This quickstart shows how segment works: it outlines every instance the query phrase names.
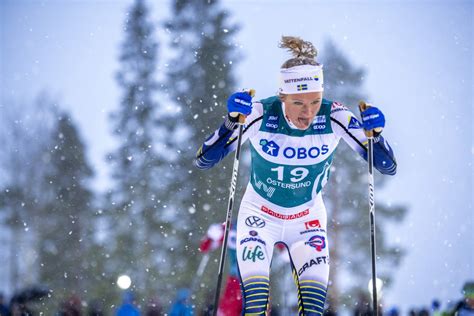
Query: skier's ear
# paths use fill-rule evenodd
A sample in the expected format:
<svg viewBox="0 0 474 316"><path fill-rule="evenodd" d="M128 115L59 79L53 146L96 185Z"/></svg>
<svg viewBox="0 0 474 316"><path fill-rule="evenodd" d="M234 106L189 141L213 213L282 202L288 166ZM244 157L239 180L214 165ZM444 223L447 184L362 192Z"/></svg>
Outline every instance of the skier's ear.
<svg viewBox="0 0 474 316"><path fill-rule="evenodd" d="M285 102L286 99L286 95L281 93L279 93L279 96L278 94L280 100L283 102Z"/></svg>

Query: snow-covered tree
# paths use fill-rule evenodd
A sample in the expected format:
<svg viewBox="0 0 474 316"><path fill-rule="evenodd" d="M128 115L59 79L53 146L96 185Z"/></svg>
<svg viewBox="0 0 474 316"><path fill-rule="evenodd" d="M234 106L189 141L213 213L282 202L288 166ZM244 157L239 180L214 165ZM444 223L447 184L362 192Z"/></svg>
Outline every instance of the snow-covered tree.
<svg viewBox="0 0 474 316"><path fill-rule="evenodd" d="M44 178L46 170L45 161L47 157L47 147L50 141L55 122L55 111L51 99L44 92L32 103L8 101L1 105L0 126L0 143L2 143L2 152L0 156L0 221L2 233L9 235L9 252L8 256L10 278L9 283L12 290L20 288L29 283L35 283L38 279L38 267L34 260L37 256L36 247L38 219L42 219L38 212L45 200L44 189ZM28 252L30 260L23 260Z"/></svg>
<svg viewBox="0 0 474 316"><path fill-rule="evenodd" d="M12 290L36 283L47 285L53 292L56 300L73 292L81 292L87 289L89 278L93 271L91 267L94 261L88 255L87 249L93 245L92 229L94 222L92 205L93 195L87 184L93 174L85 156L85 147L79 136L77 129L68 114L59 112L57 103L45 94L41 94L31 105L16 105L3 112L1 138L6 150L1 157L2 185L0 196L1 217L11 234L10 243L10 265L12 278L11 282Z"/></svg>
<svg viewBox="0 0 474 316"><path fill-rule="evenodd" d="M44 218L38 226L38 234L39 252L38 257L41 282L51 287L54 292L68 295L73 291L80 293L87 290L90 261L85 255L87 249L92 243L92 236L89 229L93 215L92 201L93 195L89 187L89 182L93 174L86 157L84 144L79 135L78 130L68 114L63 112L59 116L48 147L46 166L47 170L45 175L42 194L47 197L40 213Z"/></svg>
<svg viewBox="0 0 474 316"><path fill-rule="evenodd" d="M231 159L226 159L217 166L205 172L199 171L191 165L200 144L221 124L226 113L226 99L236 90L233 67L239 59L238 48L234 43L233 37L237 30L237 26L230 23L227 11L215 0L177 0L172 2L172 17L166 25L174 52L174 56L168 64L167 90L182 111L182 120L191 131L189 140L181 149L180 160L175 164L184 187L191 189L180 196L185 206L182 210L183 213L188 212L192 214L191 220L186 223L186 228L194 233L188 237L186 245L192 255L196 254L199 240L204 234L210 223L224 221L227 205L229 181L231 173ZM179 271L178 278L182 285L189 285L192 274L184 271L196 271L197 261L184 260L175 268ZM215 282L204 279L203 282L213 288Z"/></svg>
<svg viewBox="0 0 474 316"><path fill-rule="evenodd" d="M176 113L157 100L160 89L156 76L158 43L155 37L155 27L150 18L148 8L143 0L136 0L128 12L124 27L125 39L121 48L120 61L121 67L116 77L122 92L122 99L118 110L113 114L114 134L117 138L119 146L109 157L113 173L113 187L108 194L105 217L108 219L111 256L108 273L126 273L131 276L137 290L161 290L166 284L165 278L171 277L170 270L176 257L172 253L178 241L174 236L175 219L181 219L175 214L175 201L171 187L175 185L174 174L171 163L176 160L179 154L173 146L173 139L179 131L179 125L172 120Z"/></svg>

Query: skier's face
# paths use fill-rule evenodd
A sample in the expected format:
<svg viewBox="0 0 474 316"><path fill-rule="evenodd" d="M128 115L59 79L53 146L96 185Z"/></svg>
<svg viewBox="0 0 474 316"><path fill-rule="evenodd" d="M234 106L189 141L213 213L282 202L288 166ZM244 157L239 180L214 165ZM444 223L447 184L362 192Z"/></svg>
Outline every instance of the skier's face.
<svg viewBox="0 0 474 316"><path fill-rule="evenodd" d="M285 114L288 119L298 128L304 130L308 128L311 124L315 116L318 112L321 106L322 98L322 92L309 92L311 93L294 94L290 94L282 96L282 100L285 104Z"/></svg>

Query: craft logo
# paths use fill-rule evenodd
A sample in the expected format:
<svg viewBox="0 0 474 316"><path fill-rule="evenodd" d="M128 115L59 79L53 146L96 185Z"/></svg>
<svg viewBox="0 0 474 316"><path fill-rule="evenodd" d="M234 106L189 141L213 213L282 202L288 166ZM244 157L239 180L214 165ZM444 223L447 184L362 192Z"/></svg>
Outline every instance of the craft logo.
<svg viewBox="0 0 474 316"><path fill-rule="evenodd" d="M307 269L315 265L326 264L330 263L329 262L329 260L328 256L320 256L322 257L317 257L313 259L312 259L308 262L305 263L298 271L298 276L302 276L300 275Z"/></svg>
<svg viewBox="0 0 474 316"><path fill-rule="evenodd" d="M246 218L245 223L246 225L250 227L263 228L265 225L265 221L262 219L256 216L250 216Z"/></svg>
<svg viewBox="0 0 474 316"><path fill-rule="evenodd" d="M326 247L325 239L323 236L315 235L316 236L312 236L305 244L310 246L314 248L319 252Z"/></svg>
<svg viewBox="0 0 474 316"><path fill-rule="evenodd" d="M319 220L315 219L317 220L313 220L311 221L305 222L305 228L308 229L317 228L321 228L321 226Z"/></svg>
<svg viewBox="0 0 474 316"><path fill-rule="evenodd" d="M297 85L297 91L303 91L308 90L308 85L306 84L299 84L301 85Z"/></svg>
<svg viewBox="0 0 474 316"><path fill-rule="evenodd" d="M348 126L349 129L359 129L361 128L361 124L360 123L356 118L351 116L349 119Z"/></svg>
<svg viewBox="0 0 474 316"><path fill-rule="evenodd" d="M265 139L261 139L260 142L261 147L262 145L262 149L265 153L275 157L278 156L279 151L280 147L273 141L269 141Z"/></svg>
<svg viewBox="0 0 474 316"><path fill-rule="evenodd" d="M250 260L253 262L254 262L258 259L259 260L264 260L265 258L264 254L261 247L258 245L254 247L252 247L254 246L244 247L242 255L242 260L245 261Z"/></svg>

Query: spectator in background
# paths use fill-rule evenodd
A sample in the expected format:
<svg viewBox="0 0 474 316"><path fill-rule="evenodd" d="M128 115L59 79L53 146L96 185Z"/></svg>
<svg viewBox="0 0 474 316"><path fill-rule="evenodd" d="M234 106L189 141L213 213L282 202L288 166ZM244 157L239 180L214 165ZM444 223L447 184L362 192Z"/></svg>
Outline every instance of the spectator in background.
<svg viewBox="0 0 474 316"><path fill-rule="evenodd" d="M390 308L387 314L389 316L399 316L400 314L400 313L399 309L395 306L394 306Z"/></svg>
<svg viewBox="0 0 474 316"><path fill-rule="evenodd" d="M80 316L82 315L81 308L82 310L82 306L81 299L76 295L71 295L68 300L63 302L60 307L60 309L57 315L60 316Z"/></svg>
<svg viewBox="0 0 474 316"><path fill-rule="evenodd" d="M162 307L161 305L158 297L153 297L149 299L146 312L145 315L148 316L159 316L163 314L162 311Z"/></svg>
<svg viewBox="0 0 474 316"><path fill-rule="evenodd" d="M439 300L435 299L432 302L431 308L431 312L432 316L440 316L442 315L441 308L441 304Z"/></svg>
<svg viewBox="0 0 474 316"><path fill-rule="evenodd" d="M430 313L428 309L424 308L423 308L418 312L418 316L430 316Z"/></svg>
<svg viewBox="0 0 474 316"><path fill-rule="evenodd" d="M140 316L140 312L138 308L134 305L134 297L132 292L128 291L124 293L123 298L123 302L121 306L117 309L116 316Z"/></svg>
<svg viewBox="0 0 474 316"><path fill-rule="evenodd" d="M93 299L89 304L87 314L89 316L103 316L105 315L102 304L99 299Z"/></svg>
<svg viewBox="0 0 474 316"><path fill-rule="evenodd" d="M353 316L370 316L372 315L370 301L370 297L368 297L366 293L360 291L357 295L357 299L356 306L353 312Z"/></svg>
<svg viewBox="0 0 474 316"><path fill-rule="evenodd" d="M7 305L5 305L4 301L4 297L3 293L0 293L0 316L8 316L9 314L9 310Z"/></svg>
<svg viewBox="0 0 474 316"><path fill-rule="evenodd" d="M189 305L188 300L190 293L191 292L187 289L180 289L177 294L177 297L175 302L172 306L169 315L172 316L191 316L193 315L193 311L191 306Z"/></svg>
<svg viewBox="0 0 474 316"><path fill-rule="evenodd" d="M460 316L474 316L474 281L469 281L464 284L462 291L464 297L456 306L453 312L453 315Z"/></svg>

